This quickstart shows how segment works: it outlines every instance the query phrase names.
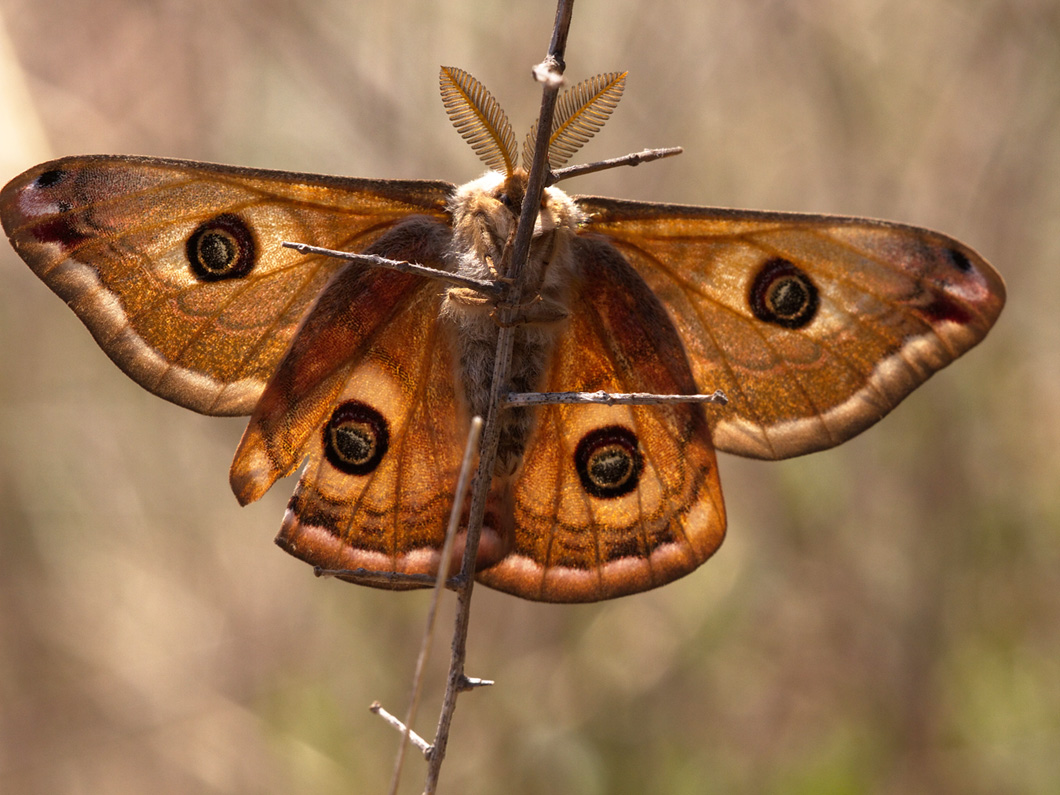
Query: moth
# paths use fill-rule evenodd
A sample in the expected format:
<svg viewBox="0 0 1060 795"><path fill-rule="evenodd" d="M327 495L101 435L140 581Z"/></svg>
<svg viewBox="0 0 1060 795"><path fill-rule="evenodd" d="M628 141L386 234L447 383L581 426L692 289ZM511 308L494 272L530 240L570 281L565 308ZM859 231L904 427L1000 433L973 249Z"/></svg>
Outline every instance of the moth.
<svg viewBox="0 0 1060 795"><path fill-rule="evenodd" d="M435 574L441 549L470 416L485 413L498 329L496 296L417 274L364 266L281 246L289 241L417 263L436 271L504 283L535 136L528 135L520 167L510 123L492 95L461 69L442 68L440 83L448 115L490 170L462 186L436 181L367 180L259 170L165 159L111 156L69 157L40 165L13 179L0 194L2 224L19 256L75 311L113 362L150 392L206 415L251 415L229 473L233 491L243 505L261 497L277 479L305 464L276 541L287 553L356 582L363 572ZM566 602L606 599L657 587L693 571L719 548L727 525L714 450L774 460L833 447L880 420L920 383L982 340L1003 308L1006 287L997 272L971 248L939 233L885 221L660 204L569 194L549 186L541 199L515 321L513 391L594 391L692 395L722 390L728 404L552 405L506 409L476 567L479 582L527 599ZM625 75L609 72L566 90L558 102L548 156L551 168L560 167L607 119L622 93Z"/></svg>

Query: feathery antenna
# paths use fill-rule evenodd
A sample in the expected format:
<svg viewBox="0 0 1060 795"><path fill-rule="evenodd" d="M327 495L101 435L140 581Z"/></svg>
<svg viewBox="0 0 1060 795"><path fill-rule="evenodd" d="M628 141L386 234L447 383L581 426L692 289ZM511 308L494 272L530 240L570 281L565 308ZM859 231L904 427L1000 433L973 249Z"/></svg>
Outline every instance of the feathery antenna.
<svg viewBox="0 0 1060 795"><path fill-rule="evenodd" d="M622 95L627 72L609 72L592 77L563 92L558 99L549 142L549 163L552 168L561 167L596 133L600 130L615 108ZM537 127L536 122L525 139L522 154L522 165L527 169L533 160Z"/></svg>
<svg viewBox="0 0 1060 795"><path fill-rule="evenodd" d="M440 74L440 87L443 104L452 123L481 159L491 169L511 176L515 169L516 143L509 120L497 101L480 82L464 70L442 66Z"/></svg>

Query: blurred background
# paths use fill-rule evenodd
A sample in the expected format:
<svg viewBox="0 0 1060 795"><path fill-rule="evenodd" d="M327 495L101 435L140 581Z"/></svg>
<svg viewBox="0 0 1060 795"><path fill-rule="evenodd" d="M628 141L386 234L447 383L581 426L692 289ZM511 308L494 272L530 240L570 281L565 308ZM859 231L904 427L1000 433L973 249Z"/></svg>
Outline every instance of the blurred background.
<svg viewBox="0 0 1060 795"><path fill-rule="evenodd" d="M757 0L699 3L682 0L578 0L566 61L573 82L608 69L630 69L625 97L606 130L583 151L589 160L654 146L683 145L682 158L579 179L567 190L649 200L884 217L943 230L981 251L1008 280L1009 304L989 339L863 436L830 452L782 463L720 460L731 526L720 554L688 578L649 594L588 606L543 606L476 589L467 673L497 680L496 687L462 696L441 781L443 793L1051 793L1060 791L1060 15L1058 0ZM403 714L428 599L323 581L272 545L292 483L280 483L262 502L241 510L227 487L227 470L244 422L198 417L143 392L112 365L76 319L4 244L0 256L0 788L2 793L384 793L398 736L366 709L374 699ZM555 10L549 2L93 0L0 0L0 182L54 155L136 153L369 177L471 179L482 169L448 123L436 91L439 64L466 68L491 88L521 133L531 124L541 96L528 71L546 52ZM432 737L448 653L451 598L442 617L418 730ZM420 792L424 766L410 755L401 791Z"/></svg>

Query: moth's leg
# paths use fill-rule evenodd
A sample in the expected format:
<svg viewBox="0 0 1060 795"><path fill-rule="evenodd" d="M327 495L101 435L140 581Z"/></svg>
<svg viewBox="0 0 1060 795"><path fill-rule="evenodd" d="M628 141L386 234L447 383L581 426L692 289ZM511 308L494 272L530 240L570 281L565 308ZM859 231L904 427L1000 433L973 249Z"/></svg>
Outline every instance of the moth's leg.
<svg viewBox="0 0 1060 795"><path fill-rule="evenodd" d="M518 304L498 304L491 314L496 324L501 327L509 327L527 325L543 326L559 322L569 317L570 313L565 303L558 300L548 298L540 293L529 300ZM501 321L498 311L504 305L511 310L510 321L506 323Z"/></svg>
<svg viewBox="0 0 1060 795"><path fill-rule="evenodd" d="M548 298L540 294L526 301L515 304L498 303L495 299L478 292L472 288L454 287L447 291L447 302L458 305L465 310L479 311L490 316L498 326L510 327L526 325L546 325L564 320L569 316L569 310L563 302ZM512 313L510 322L505 323L500 322L499 311L503 307L510 309Z"/></svg>
<svg viewBox="0 0 1060 795"><path fill-rule="evenodd" d="M447 290L446 295L447 301L465 307L473 308L486 307L492 308L495 304L495 300L484 294L472 288L466 287L452 287Z"/></svg>

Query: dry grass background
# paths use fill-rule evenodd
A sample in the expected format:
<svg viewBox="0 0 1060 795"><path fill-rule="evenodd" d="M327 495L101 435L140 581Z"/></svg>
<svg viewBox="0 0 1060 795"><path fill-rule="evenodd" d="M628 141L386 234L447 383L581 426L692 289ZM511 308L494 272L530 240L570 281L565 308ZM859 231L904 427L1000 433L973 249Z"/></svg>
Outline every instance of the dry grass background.
<svg viewBox="0 0 1060 795"><path fill-rule="evenodd" d="M499 682L460 701L442 791L469 793L1048 793L1060 791L1060 354L1060 5L1054 0L762 0L704 3L669 0L579 0L568 53L572 79L616 68L631 70L626 95L607 130L585 150L588 158L677 143L687 149L681 159L582 179L571 190L652 200L880 216L942 229L978 248L1008 279L1009 306L983 346L930 382L878 427L836 450L779 465L722 458L731 532L719 555L690 577L656 592L595 606L535 606L482 589L476 592L468 672ZM403 710L427 599L315 580L309 569L272 546L290 484L243 510L228 491L226 471L242 422L197 417L146 394L112 367L74 317L4 245L0 271L0 791L14 793L371 793L384 791L397 736L366 710L373 698ZM0 0L0 181L51 155L99 152L140 153L363 176L471 179L481 167L446 122L436 90L439 64L465 67L489 85L521 129L530 123L540 97L527 71L544 54L553 19L551 2L281 1ZM431 675L420 730L431 735L446 653L442 642ZM410 762L403 792L419 792L423 766Z"/></svg>

